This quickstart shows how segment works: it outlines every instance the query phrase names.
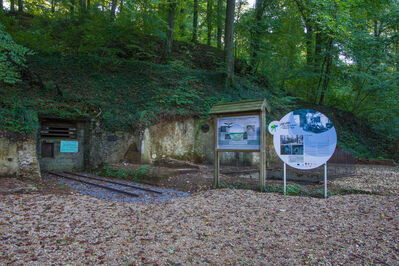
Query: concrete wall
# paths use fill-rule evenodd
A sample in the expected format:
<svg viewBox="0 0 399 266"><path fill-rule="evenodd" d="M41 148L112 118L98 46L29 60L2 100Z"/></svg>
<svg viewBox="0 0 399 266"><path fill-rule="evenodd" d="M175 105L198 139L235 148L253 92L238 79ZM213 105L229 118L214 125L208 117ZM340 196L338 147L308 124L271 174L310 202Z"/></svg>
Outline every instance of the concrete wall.
<svg viewBox="0 0 399 266"><path fill-rule="evenodd" d="M86 144L85 131L85 122L79 122L76 124L77 128L77 139L57 138L39 138L37 142L37 152L40 159L40 166L42 170L51 171L63 171L82 170L85 168L84 161ZM71 141L78 141L78 153L60 152L60 145L62 140ZM41 145L44 141L48 143L54 143L54 158L42 157Z"/></svg>
<svg viewBox="0 0 399 266"><path fill-rule="evenodd" d="M91 129L89 147L88 166L91 168L97 168L105 164L124 162L135 163L145 163L152 164L167 158L192 161L199 163L205 163L212 164L214 156L214 147L213 122L210 120L200 120L191 118L180 121L172 121L162 122L147 128L142 133L136 132L125 132L121 131L109 132L103 130L98 122L91 122ZM259 153L245 153L225 152L221 154L221 164L237 165L253 165L259 162ZM279 163L279 159L273 148L272 136L267 133L267 153L268 163L275 161ZM202 130L207 127L209 130Z"/></svg>
<svg viewBox="0 0 399 266"><path fill-rule="evenodd" d="M186 119L182 121L174 121L162 122L147 128L141 134L138 132L121 132L123 131L109 132L105 131L100 127L99 123L92 122L91 127L88 162L89 168L97 168L105 164L123 162L152 164L167 158L171 158L196 162L212 164L214 156L214 147L213 124L211 120ZM241 153L227 152L221 154L221 163L234 165L237 163L247 165L256 164L259 160L259 155L256 153Z"/></svg>
<svg viewBox="0 0 399 266"><path fill-rule="evenodd" d="M99 122L93 121L85 123L81 121L77 123L79 147L79 153L60 153L60 139L31 139L24 141L12 141L0 137L0 176L25 176L40 177L40 169L45 170L82 170L86 168L97 168L107 164L123 162L136 163L152 163L165 158L170 158L193 161L199 163L213 163L214 153L214 147L213 124L211 120L186 119L182 121L176 121L164 122L151 126L141 133L137 132L107 132L101 128ZM241 153L227 152L221 154L221 163L233 165L250 165L259 163L259 153ZM41 152L41 142L44 140L55 143L54 158L40 158ZM268 134L267 139L268 146L267 153L268 163L275 161L280 161L276 154L272 145L272 136ZM204 130L204 124L209 127L208 131ZM38 157L41 163L39 168Z"/></svg>
<svg viewBox="0 0 399 266"><path fill-rule="evenodd" d="M17 143L5 138L0 138L0 175L3 176L15 176L17 172L18 168L18 162Z"/></svg>
<svg viewBox="0 0 399 266"><path fill-rule="evenodd" d="M17 176L23 178L33 179L40 178L40 169L37 158L36 147L34 138L30 138L26 140L14 141L1 137L0 140L0 176L6 176L8 177L13 176Z"/></svg>
<svg viewBox="0 0 399 266"><path fill-rule="evenodd" d="M183 121L162 122L146 129L141 144L142 162L148 163L152 163L157 160L168 157L185 160L189 160L198 162L213 163L214 153L214 130L212 120L203 121L192 119L187 119ZM259 153L245 153L225 152L221 154L221 164L228 164L253 165L259 162ZM267 155L269 161L279 159L273 148L272 136L268 134L267 139L268 150ZM205 132L201 129L205 124L209 126L209 131Z"/></svg>
<svg viewBox="0 0 399 266"><path fill-rule="evenodd" d="M117 131L115 132L108 132L103 130L98 122L92 121L91 126L89 142L88 161L87 167L92 168L97 168L105 164L117 163L119 162L126 161L125 157L130 156L136 155L138 154L132 154L127 152L130 150L134 153L139 153L139 149L137 147L140 142L140 138L138 133L132 132ZM140 155L138 157L135 163L140 163ZM133 147L136 146L136 149Z"/></svg>

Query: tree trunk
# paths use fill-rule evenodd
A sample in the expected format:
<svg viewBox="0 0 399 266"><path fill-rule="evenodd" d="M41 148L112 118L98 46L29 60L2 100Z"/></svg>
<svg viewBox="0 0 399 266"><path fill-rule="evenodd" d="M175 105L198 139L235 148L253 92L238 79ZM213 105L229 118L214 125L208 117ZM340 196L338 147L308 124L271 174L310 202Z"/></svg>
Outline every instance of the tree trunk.
<svg viewBox="0 0 399 266"><path fill-rule="evenodd" d="M210 45L211 45L212 27L212 22L213 0L207 0L207 44Z"/></svg>
<svg viewBox="0 0 399 266"><path fill-rule="evenodd" d="M168 13L168 25L167 34L166 45L166 49L165 53L166 57L170 56L170 55L172 51L173 42L174 34L175 14L176 8L176 2L174 1L169 4Z"/></svg>
<svg viewBox="0 0 399 266"><path fill-rule="evenodd" d="M11 12L15 12L15 1L14 0L10 0L10 10Z"/></svg>
<svg viewBox="0 0 399 266"><path fill-rule="evenodd" d="M327 61L326 70L324 75L324 79L321 93L319 103L321 105L323 105L324 100L325 96L325 93L327 90L330 78L331 66L332 62L332 58L333 38L330 38L328 42L327 55Z"/></svg>
<svg viewBox="0 0 399 266"><path fill-rule="evenodd" d="M124 3L125 5L124 0L122 0L120 2L119 11L120 15L123 11L124 9Z"/></svg>
<svg viewBox="0 0 399 266"><path fill-rule="evenodd" d="M71 0L70 11L71 14L74 14L75 4L75 0Z"/></svg>
<svg viewBox="0 0 399 266"><path fill-rule="evenodd" d="M55 11L55 1L57 0L51 0L51 13L54 13Z"/></svg>
<svg viewBox="0 0 399 266"><path fill-rule="evenodd" d="M193 18L193 31L192 42L197 43L197 39L198 21L198 0L194 0Z"/></svg>
<svg viewBox="0 0 399 266"><path fill-rule="evenodd" d="M91 1L89 0L87 0L86 7L87 10L90 10L91 5Z"/></svg>
<svg viewBox="0 0 399 266"><path fill-rule="evenodd" d="M226 14L225 27L225 51L226 77L226 87L230 87L232 85L234 77L234 22L235 0L227 0Z"/></svg>
<svg viewBox="0 0 399 266"><path fill-rule="evenodd" d="M243 4L243 0L238 0L238 6L236 8L237 12L234 13L238 16L236 16L234 21L238 23L240 19L242 4ZM238 49L239 45L239 43L238 41L234 43L234 53L235 51L234 57L236 58L238 57L239 47ZM234 36L233 34L233 38L234 40Z"/></svg>
<svg viewBox="0 0 399 266"><path fill-rule="evenodd" d="M223 18L223 11L222 13L223 7L223 0L218 0L217 11L217 46L220 50L222 46L222 25L223 21L222 16Z"/></svg>
<svg viewBox="0 0 399 266"><path fill-rule="evenodd" d="M111 11L111 19L114 19L116 15L117 0L112 0Z"/></svg>
<svg viewBox="0 0 399 266"><path fill-rule="evenodd" d="M23 10L23 0L18 0L18 12L21 12L22 14Z"/></svg>
<svg viewBox="0 0 399 266"><path fill-rule="evenodd" d="M254 26L251 32L252 38L250 45L251 58L250 61L250 68L251 72L255 72L256 70L257 54L259 50L260 46L261 32L260 28L261 26L261 22L263 15L265 7L264 0L256 0L255 7L255 21Z"/></svg>
<svg viewBox="0 0 399 266"><path fill-rule="evenodd" d="M303 4L303 3L298 0L295 0L295 4L296 3L299 10L302 18L304 22L306 31L306 58L307 64L308 66L312 66L313 62L313 33L312 22L310 16L312 14L308 14L307 10Z"/></svg>
<svg viewBox="0 0 399 266"><path fill-rule="evenodd" d="M315 69L319 68L320 67L321 57L322 38L322 34L318 28L316 28L315 42L314 59L314 65Z"/></svg>
<svg viewBox="0 0 399 266"><path fill-rule="evenodd" d="M185 25L184 20L183 18L182 24L181 22L179 26L180 32L181 37L185 37L186 35L186 23ZM187 11L183 8L181 8L180 11L180 15L181 17L185 18L185 11Z"/></svg>
<svg viewBox="0 0 399 266"><path fill-rule="evenodd" d="M3 11L3 0L0 0L0 11Z"/></svg>
<svg viewBox="0 0 399 266"><path fill-rule="evenodd" d="M86 0L80 0L81 6L81 12L82 14L86 12Z"/></svg>

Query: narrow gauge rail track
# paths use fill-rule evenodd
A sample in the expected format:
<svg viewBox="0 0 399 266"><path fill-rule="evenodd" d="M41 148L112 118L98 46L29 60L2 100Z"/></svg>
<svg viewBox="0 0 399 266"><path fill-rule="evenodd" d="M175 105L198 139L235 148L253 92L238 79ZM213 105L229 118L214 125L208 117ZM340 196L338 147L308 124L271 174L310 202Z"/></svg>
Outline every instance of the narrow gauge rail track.
<svg viewBox="0 0 399 266"><path fill-rule="evenodd" d="M64 178L69 179L74 181L83 183L98 187L112 191L128 195L134 197L139 197L140 195L127 191L119 189L114 188L109 186L103 185L96 183L83 180L79 178L75 178L65 174L62 174L54 172L48 172L49 174ZM107 182L105 179L104 182Z"/></svg>
<svg viewBox="0 0 399 266"><path fill-rule="evenodd" d="M106 182L119 185L133 188L150 192L158 194L162 194L162 192L148 188L144 188L139 186L128 184L127 184L120 182L108 180L96 177L84 175L82 174L65 171L63 173L69 174L70 175L74 175L80 177L82 177L99 181Z"/></svg>

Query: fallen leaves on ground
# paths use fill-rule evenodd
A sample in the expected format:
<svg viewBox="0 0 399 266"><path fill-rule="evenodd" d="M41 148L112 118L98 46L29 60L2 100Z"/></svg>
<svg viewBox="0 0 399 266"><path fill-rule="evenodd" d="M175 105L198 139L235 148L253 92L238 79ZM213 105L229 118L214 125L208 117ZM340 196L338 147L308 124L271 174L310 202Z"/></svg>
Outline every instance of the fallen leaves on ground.
<svg viewBox="0 0 399 266"><path fill-rule="evenodd" d="M109 264L113 265L162 264L307 264L397 264L399 260L399 196L355 195L335 196L326 200L306 197L291 197L275 194L241 190L222 189L201 192L187 198L181 198L162 203L137 203L113 202L82 195L26 194L0 195L0 263L43 265L60 264Z"/></svg>

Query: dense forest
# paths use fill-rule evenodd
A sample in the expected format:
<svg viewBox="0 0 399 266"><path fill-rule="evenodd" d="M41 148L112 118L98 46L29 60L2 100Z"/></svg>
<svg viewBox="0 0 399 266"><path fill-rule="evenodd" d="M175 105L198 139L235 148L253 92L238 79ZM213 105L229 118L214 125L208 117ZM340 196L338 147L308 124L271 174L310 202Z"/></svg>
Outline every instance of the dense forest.
<svg viewBox="0 0 399 266"><path fill-rule="evenodd" d="M26 135L37 130L37 113L77 117L97 117L109 130L141 128L164 118L191 116L205 117L212 104L244 99L267 98L274 108L271 118L279 119L287 110L302 106L317 108L332 118L337 127L341 147L352 150L359 157L380 157L395 158L399 140L399 1L392 0L188 0L0 0L0 130Z"/></svg>

